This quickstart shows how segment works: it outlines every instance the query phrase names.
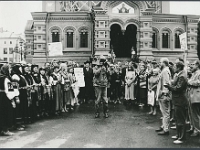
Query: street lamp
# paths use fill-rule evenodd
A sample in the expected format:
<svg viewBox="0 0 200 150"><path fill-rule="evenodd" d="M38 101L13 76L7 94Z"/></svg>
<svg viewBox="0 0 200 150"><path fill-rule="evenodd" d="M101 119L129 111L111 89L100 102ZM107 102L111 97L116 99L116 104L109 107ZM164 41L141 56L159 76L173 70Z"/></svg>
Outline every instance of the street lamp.
<svg viewBox="0 0 200 150"><path fill-rule="evenodd" d="M23 58L22 49L23 40L21 39L19 43L20 43L21 51L20 49L21 60L21 62Z"/></svg>

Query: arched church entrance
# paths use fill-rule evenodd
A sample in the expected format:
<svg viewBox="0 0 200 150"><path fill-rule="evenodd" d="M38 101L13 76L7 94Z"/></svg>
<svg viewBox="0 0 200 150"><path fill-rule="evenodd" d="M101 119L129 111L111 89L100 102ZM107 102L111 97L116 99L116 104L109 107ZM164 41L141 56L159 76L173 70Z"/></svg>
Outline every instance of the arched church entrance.
<svg viewBox="0 0 200 150"><path fill-rule="evenodd" d="M117 58L118 57L131 57L131 53L133 49L134 50L136 51L136 46L137 40L136 36L137 32L137 27L133 24L131 24L127 26L125 31L122 31L121 26L117 24L112 24L110 28L111 28L110 34L111 44L110 42L111 47L113 50Z"/></svg>

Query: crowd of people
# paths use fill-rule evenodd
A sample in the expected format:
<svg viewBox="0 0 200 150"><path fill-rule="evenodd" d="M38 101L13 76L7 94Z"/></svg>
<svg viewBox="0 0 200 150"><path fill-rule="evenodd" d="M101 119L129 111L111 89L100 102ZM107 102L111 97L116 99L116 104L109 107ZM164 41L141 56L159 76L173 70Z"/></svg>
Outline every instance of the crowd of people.
<svg viewBox="0 0 200 150"><path fill-rule="evenodd" d="M95 118L100 118L100 105L103 104L103 113L105 118L108 118L109 103L119 104L123 103L128 109L132 104L141 107L149 107L149 115L156 115L159 107L162 115L162 126L155 131L160 135L169 135L170 123L175 126L170 127L177 130L177 135L172 136L175 144L182 144L186 138L186 125L188 122L191 128L187 132L191 132L191 136L198 136L200 129L200 97L199 93L200 85L200 61L194 61L194 63L188 63L179 57L174 63L169 61L168 58L161 58L160 62L155 60L149 61L147 60L136 63L131 61L122 64L122 62L112 63L107 61L103 56L98 62L94 62L86 61L83 66L73 61L60 62L62 61L55 61L45 63L43 67L33 64L22 63L14 64L7 64L1 65L0 74L0 128L1 134L6 136L13 135L12 130L24 131L26 124L34 122L39 118L52 115L58 115L72 111L79 105L83 103L94 103L95 109ZM78 87L77 79L74 73L74 68L83 68L85 87Z"/></svg>

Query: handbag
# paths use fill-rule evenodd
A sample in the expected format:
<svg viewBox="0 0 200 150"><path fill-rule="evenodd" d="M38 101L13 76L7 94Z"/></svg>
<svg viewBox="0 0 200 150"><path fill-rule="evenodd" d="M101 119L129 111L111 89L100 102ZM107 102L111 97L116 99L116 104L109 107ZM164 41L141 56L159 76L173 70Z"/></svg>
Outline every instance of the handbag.
<svg viewBox="0 0 200 150"><path fill-rule="evenodd" d="M155 104L155 92L153 91L148 91L148 105L154 106Z"/></svg>

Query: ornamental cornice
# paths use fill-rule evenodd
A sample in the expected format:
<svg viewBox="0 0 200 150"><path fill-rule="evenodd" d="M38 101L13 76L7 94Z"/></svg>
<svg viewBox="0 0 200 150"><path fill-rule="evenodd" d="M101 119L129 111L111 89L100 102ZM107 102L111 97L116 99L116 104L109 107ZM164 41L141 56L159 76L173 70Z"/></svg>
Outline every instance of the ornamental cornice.
<svg viewBox="0 0 200 150"><path fill-rule="evenodd" d="M50 17L49 20L73 20L71 21L76 20L85 20L89 21L92 19L89 17Z"/></svg>
<svg viewBox="0 0 200 150"><path fill-rule="evenodd" d="M176 22L180 23L184 23L184 21L180 19L175 19L177 20L173 19L154 19L151 21L156 22L174 22L178 23Z"/></svg>

